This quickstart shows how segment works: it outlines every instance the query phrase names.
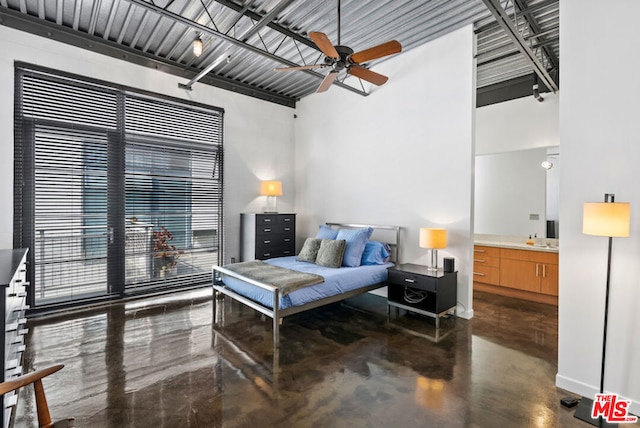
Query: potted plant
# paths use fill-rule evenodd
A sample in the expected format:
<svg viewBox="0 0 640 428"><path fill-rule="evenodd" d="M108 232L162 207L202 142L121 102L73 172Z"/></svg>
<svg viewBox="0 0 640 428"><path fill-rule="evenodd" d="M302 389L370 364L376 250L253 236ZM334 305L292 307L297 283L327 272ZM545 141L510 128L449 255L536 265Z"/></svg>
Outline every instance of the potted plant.
<svg viewBox="0 0 640 428"><path fill-rule="evenodd" d="M160 230L154 230L153 235L154 272L163 274L174 268L177 264L178 259L183 252L170 243L174 239L172 234L165 226L160 226Z"/></svg>

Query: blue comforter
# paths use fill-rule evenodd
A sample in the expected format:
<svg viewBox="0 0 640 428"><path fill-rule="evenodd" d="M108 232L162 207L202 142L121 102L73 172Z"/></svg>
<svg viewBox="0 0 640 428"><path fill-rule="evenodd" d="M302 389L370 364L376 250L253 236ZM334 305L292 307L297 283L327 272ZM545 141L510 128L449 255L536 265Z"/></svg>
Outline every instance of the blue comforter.
<svg viewBox="0 0 640 428"><path fill-rule="evenodd" d="M317 300L374 284L383 282L387 280L387 270L394 263L386 263L382 265L371 265L355 267L328 268L311 263L296 260L296 256L290 256L265 260L265 262L273 265L323 276L325 280L324 282L300 289L280 298L280 309L302 305ZM273 308L273 297L272 293L230 277L223 276L223 281L227 287L242 295L247 297L269 308Z"/></svg>

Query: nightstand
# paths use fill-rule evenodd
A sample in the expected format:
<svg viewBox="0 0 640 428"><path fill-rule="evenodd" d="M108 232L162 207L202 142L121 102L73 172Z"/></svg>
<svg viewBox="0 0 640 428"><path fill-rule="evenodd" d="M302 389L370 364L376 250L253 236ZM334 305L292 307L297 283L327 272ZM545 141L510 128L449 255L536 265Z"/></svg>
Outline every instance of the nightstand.
<svg viewBox="0 0 640 428"><path fill-rule="evenodd" d="M440 270L436 272L428 270L425 266L413 264L402 264L388 269L388 311L391 306L435 318L436 322L436 328L439 328L440 317L455 310L457 303L457 272L446 273Z"/></svg>

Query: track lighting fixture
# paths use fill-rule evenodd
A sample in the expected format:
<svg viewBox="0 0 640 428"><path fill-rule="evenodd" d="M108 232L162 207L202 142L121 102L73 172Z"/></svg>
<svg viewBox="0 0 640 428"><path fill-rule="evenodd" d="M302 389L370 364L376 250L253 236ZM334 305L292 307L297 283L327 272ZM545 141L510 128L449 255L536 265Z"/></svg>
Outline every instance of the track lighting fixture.
<svg viewBox="0 0 640 428"><path fill-rule="evenodd" d="M534 98L540 102L544 102L544 98L539 94L539 87L537 83L533 85L533 94Z"/></svg>

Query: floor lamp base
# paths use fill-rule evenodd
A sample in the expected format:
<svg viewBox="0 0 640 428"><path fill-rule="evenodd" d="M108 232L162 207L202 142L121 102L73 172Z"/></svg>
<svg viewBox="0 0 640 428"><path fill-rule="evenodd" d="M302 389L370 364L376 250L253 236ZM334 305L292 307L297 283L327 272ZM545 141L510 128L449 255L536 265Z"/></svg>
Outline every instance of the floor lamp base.
<svg viewBox="0 0 640 428"><path fill-rule="evenodd" d="M618 423L610 423L605 421L600 418L593 419L591 415L593 404L593 400L583 396L580 400L575 412L574 417L586 422L594 426L599 427L607 428L614 427L618 427Z"/></svg>

